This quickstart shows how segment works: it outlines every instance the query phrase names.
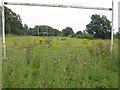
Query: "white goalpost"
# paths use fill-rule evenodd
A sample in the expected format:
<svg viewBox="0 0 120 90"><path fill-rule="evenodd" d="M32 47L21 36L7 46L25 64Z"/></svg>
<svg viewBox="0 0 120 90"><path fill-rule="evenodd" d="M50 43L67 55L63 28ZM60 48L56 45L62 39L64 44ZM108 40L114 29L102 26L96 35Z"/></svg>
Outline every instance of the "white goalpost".
<svg viewBox="0 0 120 90"><path fill-rule="evenodd" d="M101 10L108 11L112 11L111 16L112 14L112 23L111 36L111 40L110 51L112 54L113 42L113 31L114 29L113 28L114 24L113 26L114 16L114 0L112 0L112 8L97 7L92 7L84 6L80 6L68 5L54 4L46 4L32 3L25 3L11 2L5 2L2 0L2 30L3 42L2 40L3 46L3 54L4 60L6 58L6 54L5 43L5 20L4 9L4 5L16 5L31 6L39 6L48 7L52 7L67 8L71 8L82 9L86 9Z"/></svg>
<svg viewBox="0 0 120 90"><path fill-rule="evenodd" d="M120 36L120 0L118 3L118 30Z"/></svg>
<svg viewBox="0 0 120 90"><path fill-rule="evenodd" d="M3 59L6 59L6 48L5 45L6 47L5 42L5 21L4 8L4 1L2 0L2 42L3 50L2 48L3 55Z"/></svg>

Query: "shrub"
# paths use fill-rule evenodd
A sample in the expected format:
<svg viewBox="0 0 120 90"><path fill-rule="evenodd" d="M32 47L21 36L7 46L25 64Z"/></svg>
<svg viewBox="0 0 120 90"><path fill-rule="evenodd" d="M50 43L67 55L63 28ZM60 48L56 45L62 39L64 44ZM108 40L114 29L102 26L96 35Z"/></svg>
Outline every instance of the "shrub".
<svg viewBox="0 0 120 90"><path fill-rule="evenodd" d="M76 35L76 38L84 38L82 39L86 38L89 39L93 39L93 35L87 34L84 34L80 35Z"/></svg>

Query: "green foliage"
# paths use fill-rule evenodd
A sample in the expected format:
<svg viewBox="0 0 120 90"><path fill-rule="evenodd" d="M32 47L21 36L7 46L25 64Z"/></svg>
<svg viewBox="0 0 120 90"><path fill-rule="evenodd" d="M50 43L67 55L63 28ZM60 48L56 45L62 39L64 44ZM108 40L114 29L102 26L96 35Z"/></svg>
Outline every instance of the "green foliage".
<svg viewBox="0 0 120 90"><path fill-rule="evenodd" d="M82 35L83 34L82 31L77 31L76 34L81 34Z"/></svg>
<svg viewBox="0 0 120 90"><path fill-rule="evenodd" d="M103 15L104 16L102 16L95 14L96 15L92 15L91 18L91 22L87 25L86 26L86 31L90 34L94 35L95 38L109 39L111 34L111 23L107 18L107 17Z"/></svg>
<svg viewBox="0 0 120 90"><path fill-rule="evenodd" d="M62 32L64 35L65 36L73 35L74 33L72 28L70 27L66 27L66 28L62 30Z"/></svg>
<svg viewBox="0 0 120 90"><path fill-rule="evenodd" d="M23 35L24 33L23 28L22 21L19 15L18 15L10 9L5 6L5 30L6 34L10 34Z"/></svg>
<svg viewBox="0 0 120 90"><path fill-rule="evenodd" d="M117 48L118 42L116 39L115 42L114 43L113 54L109 53L108 49L109 51L108 45L110 42L110 40L98 40L80 39L64 37L51 37L48 41L49 37L45 37L23 36L13 36L10 35L6 37L7 57L6 61L3 62L3 84L2 82L3 88L117 88L118 86L118 55L117 53L118 47Z"/></svg>
<svg viewBox="0 0 120 90"><path fill-rule="evenodd" d="M39 33L39 36L58 36L62 33L60 31L51 27L46 25L42 25L38 26L36 25L33 29L33 34L31 35L38 36Z"/></svg>
<svg viewBox="0 0 120 90"><path fill-rule="evenodd" d="M115 35L114 33L114 36L117 40L119 37L119 33L118 31Z"/></svg>
<svg viewBox="0 0 120 90"><path fill-rule="evenodd" d="M80 35L81 34L77 35L76 34L76 38L78 38L85 39L83 38L90 39L94 39L94 36L89 34L84 34Z"/></svg>
<svg viewBox="0 0 120 90"><path fill-rule="evenodd" d="M30 30L27 24L24 24L23 29L24 27L24 33L27 35L31 35L31 31L30 33L31 28Z"/></svg>

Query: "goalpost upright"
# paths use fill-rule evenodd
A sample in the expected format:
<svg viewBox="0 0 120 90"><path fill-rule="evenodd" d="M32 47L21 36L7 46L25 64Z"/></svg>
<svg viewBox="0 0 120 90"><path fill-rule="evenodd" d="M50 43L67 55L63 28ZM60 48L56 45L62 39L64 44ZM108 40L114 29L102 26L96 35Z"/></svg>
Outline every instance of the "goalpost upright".
<svg viewBox="0 0 120 90"><path fill-rule="evenodd" d="M111 41L110 50L111 54L113 50L112 51L113 47L113 41L114 37L113 39L113 34L114 26L113 28L114 24L114 0L112 0L112 22L111 35Z"/></svg>
<svg viewBox="0 0 120 90"><path fill-rule="evenodd" d="M5 38L5 21L4 8L4 1L2 0L2 42L3 50L2 48L3 55L3 59L6 59L6 51Z"/></svg>
<svg viewBox="0 0 120 90"><path fill-rule="evenodd" d="M6 54L5 43L5 20L4 9L4 5L16 5L31 6L39 6L48 7L52 7L67 8L71 8L82 9L86 9L101 10L112 11L112 15L111 13L112 17L112 23L111 36L111 40L110 51L112 54L113 44L113 28L114 14L114 0L112 0L112 8L97 7L92 7L84 6L80 6L68 5L54 4L45 4L31 3L24 3L10 2L5 2L2 0L2 28L3 34L2 32L3 38L3 43L2 41L3 45L3 57L6 58Z"/></svg>

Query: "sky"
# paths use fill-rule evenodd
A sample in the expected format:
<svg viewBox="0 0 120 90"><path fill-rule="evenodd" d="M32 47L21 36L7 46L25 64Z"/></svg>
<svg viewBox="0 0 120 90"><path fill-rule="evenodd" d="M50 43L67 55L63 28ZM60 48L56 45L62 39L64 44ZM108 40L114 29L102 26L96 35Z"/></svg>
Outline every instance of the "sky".
<svg viewBox="0 0 120 90"><path fill-rule="evenodd" d="M72 28L74 32L81 31L85 30L87 23L88 25L91 20L90 17L94 14L98 14L107 16L107 17L111 22L112 18L111 14L112 15L111 11L94 10L86 9L81 9L65 8L49 7L31 6L15 6L7 5L10 9L21 16L22 22L23 24L27 24L30 27L34 27L36 25L45 25L52 26L52 27L57 29L60 30L60 31L68 26ZM20 1L14 0L4 0L4 2L18 2L35 3L51 4L55 4L72 5L87 6L96 7L100 7L111 8L112 6L112 0L18 0ZM118 1L120 1L120 0L114 0L114 32L117 32L118 30Z"/></svg>

